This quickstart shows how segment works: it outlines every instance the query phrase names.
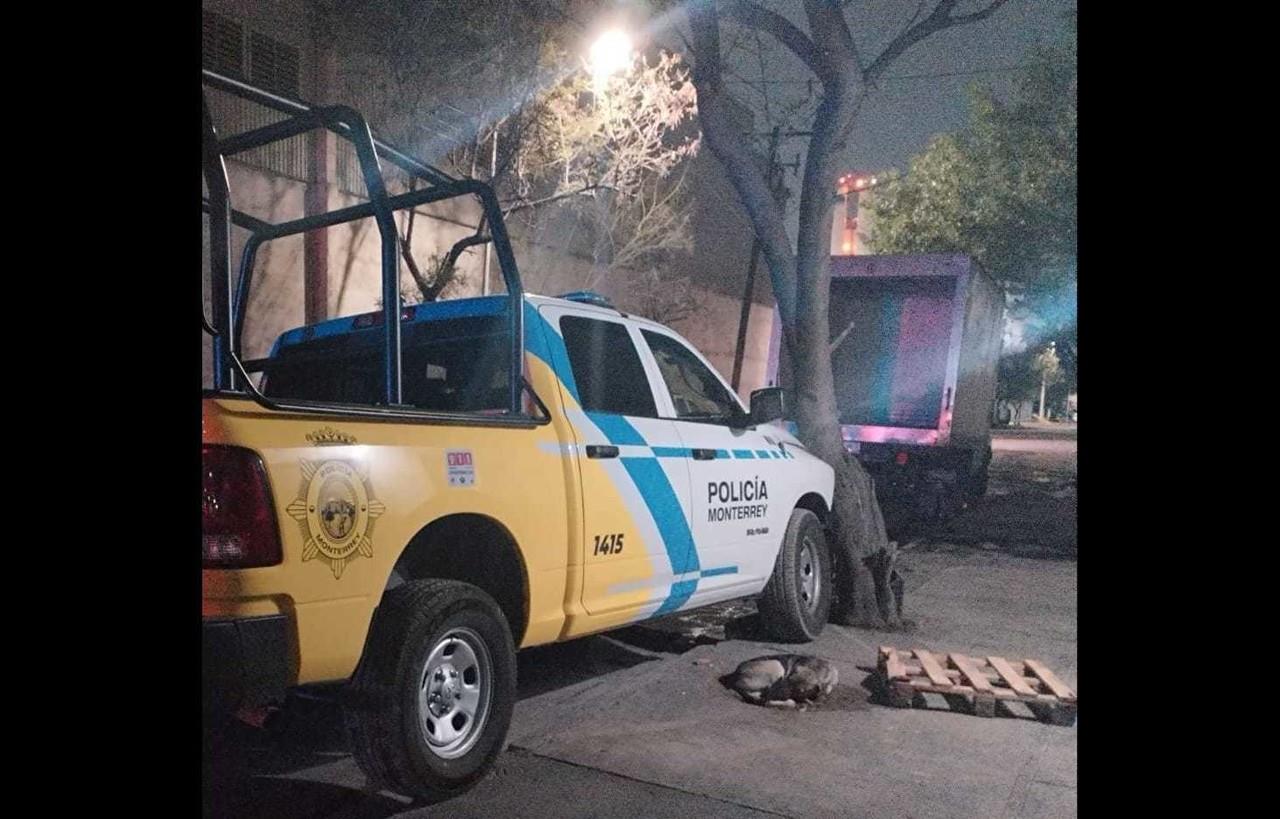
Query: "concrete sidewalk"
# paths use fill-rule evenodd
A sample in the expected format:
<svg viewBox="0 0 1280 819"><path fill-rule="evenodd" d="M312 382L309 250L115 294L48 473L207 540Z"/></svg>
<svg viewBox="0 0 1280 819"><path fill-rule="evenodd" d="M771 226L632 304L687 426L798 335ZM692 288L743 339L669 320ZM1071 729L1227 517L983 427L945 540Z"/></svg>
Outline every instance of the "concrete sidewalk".
<svg viewBox="0 0 1280 819"><path fill-rule="evenodd" d="M733 804L792 816L1069 817L1076 813L1076 730L1008 717L988 719L945 711L896 709L871 702L863 681L874 666L878 644L1042 660L1071 685L1076 685L1075 563L1011 557L994 552L908 554L904 554L910 609L928 613L914 634L883 634L829 625L819 642L801 650L833 659L840 671L841 685L826 705L804 713L747 705L722 687L717 679L746 658L795 648L756 640L733 640L701 646L679 655L606 674L521 701L511 732L511 744L518 749Z"/></svg>
<svg viewBox="0 0 1280 819"><path fill-rule="evenodd" d="M1074 422L1047 422L1036 420L1023 421L1018 427L998 426L992 428L992 439L1029 438L1065 438L1076 439L1078 434L1078 425Z"/></svg>

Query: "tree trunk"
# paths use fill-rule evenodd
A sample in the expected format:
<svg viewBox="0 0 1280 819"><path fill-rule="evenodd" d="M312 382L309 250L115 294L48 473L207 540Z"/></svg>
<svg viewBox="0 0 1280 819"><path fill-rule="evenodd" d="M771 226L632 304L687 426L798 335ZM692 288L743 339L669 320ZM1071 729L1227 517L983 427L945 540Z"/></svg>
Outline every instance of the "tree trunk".
<svg viewBox="0 0 1280 819"><path fill-rule="evenodd" d="M892 556L872 477L845 448L836 399L831 355L830 308L830 251L829 236L838 168L846 136L863 98L840 82L831 82L815 116L802 186L797 250L796 321L793 353L798 428L806 446L836 470L831 529L836 571L835 585L837 596L831 619L844 624L870 627L897 625L897 602L892 596Z"/></svg>
<svg viewBox="0 0 1280 819"><path fill-rule="evenodd" d="M804 170L797 248L792 252L782 213L752 150L731 123L720 75L718 34L712 4L696 4L689 10L697 57L693 73L704 143L722 163L751 219L766 262L782 322L782 337L793 359L795 418L803 444L836 470L830 527L836 598L831 617L837 623L869 627L898 626L902 584L893 569L894 549L888 541L872 478L845 449L837 410L830 350L829 292L830 224L840 155L863 96L838 77L831 77L815 119Z"/></svg>
<svg viewBox="0 0 1280 819"><path fill-rule="evenodd" d="M809 29L806 34L784 15L751 0L685 3L695 61L692 73L704 143L722 164L750 218L767 263L782 325L782 336L794 364L796 419L803 444L833 467L836 473L831 525L837 599L832 616L839 622L860 625L895 625L899 622L902 582L893 569L895 546L888 541L872 479L856 460L845 452L837 410L830 352L830 229L839 167L850 132L867 90L903 52L940 30L985 19L1007 0L993 0L977 10L956 15L957 0L939 0L926 15L923 2L906 26L870 63L862 62L843 12L845 4L830 0L805 0L803 6ZM722 13L739 25L769 34L801 60L822 84L822 100L814 116L803 178L796 250L792 251L783 213L747 137L733 123L723 79L720 27Z"/></svg>

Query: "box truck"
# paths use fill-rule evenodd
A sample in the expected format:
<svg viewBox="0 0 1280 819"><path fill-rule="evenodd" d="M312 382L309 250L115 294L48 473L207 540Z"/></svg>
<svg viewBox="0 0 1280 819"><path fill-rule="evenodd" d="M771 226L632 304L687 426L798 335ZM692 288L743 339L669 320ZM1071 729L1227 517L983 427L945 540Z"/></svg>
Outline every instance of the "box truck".
<svg viewBox="0 0 1280 819"><path fill-rule="evenodd" d="M996 370L1002 342L1005 300L1002 288L966 256L945 254L832 256L831 265L830 321L832 366L845 446L873 473L882 504L897 509L907 508L935 521L952 515L969 499L985 493L991 453L990 430L996 391ZM775 315L768 373L769 384L791 387L790 363Z"/></svg>

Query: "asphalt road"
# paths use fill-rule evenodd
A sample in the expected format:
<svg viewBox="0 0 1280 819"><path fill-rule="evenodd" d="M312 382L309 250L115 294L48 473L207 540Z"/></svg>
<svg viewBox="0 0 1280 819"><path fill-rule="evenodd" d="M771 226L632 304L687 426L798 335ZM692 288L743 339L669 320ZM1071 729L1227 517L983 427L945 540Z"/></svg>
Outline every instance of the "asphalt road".
<svg viewBox="0 0 1280 819"><path fill-rule="evenodd" d="M340 711L323 699L295 698L269 730L240 725L205 755L204 816L286 819L381 819L385 817L832 816L958 816L1057 817L1076 814L1076 727L1055 727L1017 714L988 720L939 707L901 710L879 703L868 680L879 644L1041 660L1075 687L1075 508L1075 430L996 436L990 494L945 527L899 535L909 617L918 625L907 635L831 626L803 651L829 658L840 669L841 685L827 703L803 714L742 704L717 679L745 658L789 649L761 635L751 601L727 604L604 635L523 651L519 658L520 698L506 751L493 772L470 792L438 804L414 805L392 794L370 792L345 746Z"/></svg>

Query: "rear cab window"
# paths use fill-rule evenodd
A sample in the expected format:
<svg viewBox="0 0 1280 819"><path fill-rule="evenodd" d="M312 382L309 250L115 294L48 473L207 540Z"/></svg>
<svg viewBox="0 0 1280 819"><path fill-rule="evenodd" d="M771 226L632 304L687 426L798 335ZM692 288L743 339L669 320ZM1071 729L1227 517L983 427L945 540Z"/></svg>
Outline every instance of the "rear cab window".
<svg viewBox="0 0 1280 819"><path fill-rule="evenodd" d="M402 331L402 391L404 404L423 410L446 412L501 412L508 403L508 326L506 316L479 316L405 324ZM262 391L269 397L325 403L374 405L382 403L384 330L378 325L361 330L280 346L266 368Z"/></svg>
<svg viewBox="0 0 1280 819"><path fill-rule="evenodd" d="M560 328L583 410L638 417L658 417L652 389L640 357L626 325L621 323L579 316L566 315L560 318Z"/></svg>

